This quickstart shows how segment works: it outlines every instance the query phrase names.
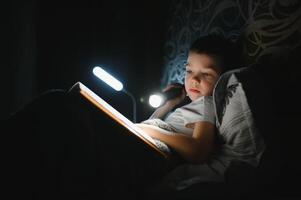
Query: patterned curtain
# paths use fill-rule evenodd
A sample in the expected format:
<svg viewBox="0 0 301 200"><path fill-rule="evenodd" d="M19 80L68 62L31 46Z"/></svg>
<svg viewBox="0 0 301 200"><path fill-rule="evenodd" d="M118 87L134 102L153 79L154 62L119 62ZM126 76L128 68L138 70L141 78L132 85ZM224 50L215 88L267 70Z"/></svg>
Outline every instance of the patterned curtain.
<svg viewBox="0 0 301 200"><path fill-rule="evenodd" d="M179 82L183 83L184 75L184 64L186 60L189 46L196 38L209 33L215 33L220 34L233 41L239 40L243 45L245 60L246 64L250 64L254 62L264 55L282 52L290 52L295 49L300 48L301 20L301 1L297 0L174 0L171 4L171 13L168 24L169 24L168 30L167 41L165 44L165 54L164 59L165 63L164 70L164 74L161 85L163 86L172 82Z"/></svg>

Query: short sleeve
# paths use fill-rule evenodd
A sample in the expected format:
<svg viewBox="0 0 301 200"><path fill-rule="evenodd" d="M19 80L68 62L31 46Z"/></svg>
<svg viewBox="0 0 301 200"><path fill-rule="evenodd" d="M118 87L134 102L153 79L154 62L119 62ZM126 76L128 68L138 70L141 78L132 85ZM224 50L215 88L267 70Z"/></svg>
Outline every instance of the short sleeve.
<svg viewBox="0 0 301 200"><path fill-rule="evenodd" d="M185 127L193 127L195 122L206 121L215 124L215 118L213 100L212 96L203 96L194 101L186 106L183 106L181 110L184 122Z"/></svg>

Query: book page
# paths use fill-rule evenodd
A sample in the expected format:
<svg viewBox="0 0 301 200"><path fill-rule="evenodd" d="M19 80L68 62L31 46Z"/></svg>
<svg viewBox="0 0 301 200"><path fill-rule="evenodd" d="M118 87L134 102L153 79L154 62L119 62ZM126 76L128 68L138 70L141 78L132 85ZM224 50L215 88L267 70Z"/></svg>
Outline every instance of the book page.
<svg viewBox="0 0 301 200"><path fill-rule="evenodd" d="M142 139L150 145L154 147L162 154L166 157L167 157L166 153L169 152L167 145L162 145L162 143L157 141L152 138L140 128L127 118L115 109L105 101L83 84L79 82L77 82L80 91L79 91L83 96L89 100L95 105L109 115L119 123L129 130L132 133L136 135L140 138Z"/></svg>

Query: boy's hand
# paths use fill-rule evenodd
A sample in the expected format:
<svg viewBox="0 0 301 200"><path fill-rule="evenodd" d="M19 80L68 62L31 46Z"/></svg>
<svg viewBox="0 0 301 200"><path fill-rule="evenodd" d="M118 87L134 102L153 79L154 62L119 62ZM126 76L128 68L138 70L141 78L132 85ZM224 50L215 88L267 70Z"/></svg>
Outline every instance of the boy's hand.
<svg viewBox="0 0 301 200"><path fill-rule="evenodd" d="M174 89L181 89L181 91L180 95L177 96L171 99L169 99L165 102L164 106L170 107L170 109L172 109L177 105L183 101L186 95L185 88L183 84L177 83L173 83L168 85L162 90L163 92L164 93Z"/></svg>
<svg viewBox="0 0 301 200"><path fill-rule="evenodd" d="M162 91L163 92L168 92L168 91L176 88L181 89L180 95L177 95L176 97L169 99L167 99L165 103L155 110L155 112L151 115L150 119L155 118L164 119L165 116L171 111L180 103L185 99L186 93L183 84L178 83L174 83L166 86Z"/></svg>

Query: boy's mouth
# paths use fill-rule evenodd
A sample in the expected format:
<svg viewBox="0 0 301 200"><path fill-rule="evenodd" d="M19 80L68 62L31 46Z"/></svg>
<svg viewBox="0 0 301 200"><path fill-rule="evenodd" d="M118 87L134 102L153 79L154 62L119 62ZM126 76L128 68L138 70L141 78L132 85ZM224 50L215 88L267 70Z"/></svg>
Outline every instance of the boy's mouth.
<svg viewBox="0 0 301 200"><path fill-rule="evenodd" d="M195 93L200 93L200 91L195 89L189 89L190 92Z"/></svg>

